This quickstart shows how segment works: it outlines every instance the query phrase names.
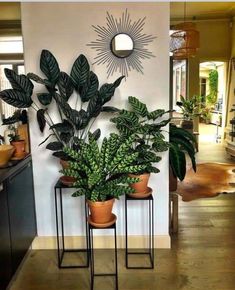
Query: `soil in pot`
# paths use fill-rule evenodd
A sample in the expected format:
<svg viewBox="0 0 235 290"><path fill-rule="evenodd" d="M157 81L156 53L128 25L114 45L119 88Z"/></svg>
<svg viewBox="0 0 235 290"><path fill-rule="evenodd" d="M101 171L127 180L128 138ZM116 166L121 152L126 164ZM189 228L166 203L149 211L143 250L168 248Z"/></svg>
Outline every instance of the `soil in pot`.
<svg viewBox="0 0 235 290"><path fill-rule="evenodd" d="M91 219L94 223L99 224L105 224L110 222L113 218L112 210L115 199L114 198L106 201L99 201L95 202L88 200L87 201L90 211L91 215Z"/></svg>
<svg viewBox="0 0 235 290"><path fill-rule="evenodd" d="M150 175L150 173L146 173L139 175L129 174L130 177L139 178L140 181L135 183L130 184L130 187L134 189L135 189L136 194L137 193L143 193L143 194L148 192L148 183Z"/></svg>

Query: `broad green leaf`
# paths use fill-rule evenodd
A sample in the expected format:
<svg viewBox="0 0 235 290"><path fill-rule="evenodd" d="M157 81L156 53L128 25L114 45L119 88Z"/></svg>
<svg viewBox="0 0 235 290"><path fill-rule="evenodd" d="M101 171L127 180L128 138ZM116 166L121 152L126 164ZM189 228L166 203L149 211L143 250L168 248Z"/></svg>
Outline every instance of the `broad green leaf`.
<svg viewBox="0 0 235 290"><path fill-rule="evenodd" d="M130 103L132 108L136 114L141 115L139 116L143 117L147 116L148 112L147 107L144 103L140 102L136 97L130 96L128 98L129 103Z"/></svg>
<svg viewBox="0 0 235 290"><path fill-rule="evenodd" d="M57 61L53 54L49 51L44 49L43 51L42 49L40 60L40 67L41 71L45 74L49 81L50 82L53 84L55 84L58 80L60 72L59 66Z"/></svg>
<svg viewBox="0 0 235 290"><path fill-rule="evenodd" d="M27 108L31 106L33 102L30 96L20 91L13 89L7 89L0 92L0 97L4 102L8 103L8 104L18 108Z"/></svg>
<svg viewBox="0 0 235 290"><path fill-rule="evenodd" d="M43 132L46 124L45 114L45 110L43 109L39 109L37 112L37 120L39 127L40 131Z"/></svg>
<svg viewBox="0 0 235 290"><path fill-rule="evenodd" d="M11 84L12 88L15 90L20 91L25 94L29 97L32 95L34 86L33 84L27 76L23 75L19 75L12 70L10 69L4 68L5 75Z"/></svg>
<svg viewBox="0 0 235 290"><path fill-rule="evenodd" d="M78 90L85 84L89 76L90 68L89 64L86 58L83 54L82 54L78 56L78 57L75 61L72 67L72 69L70 75L72 79L75 89Z"/></svg>

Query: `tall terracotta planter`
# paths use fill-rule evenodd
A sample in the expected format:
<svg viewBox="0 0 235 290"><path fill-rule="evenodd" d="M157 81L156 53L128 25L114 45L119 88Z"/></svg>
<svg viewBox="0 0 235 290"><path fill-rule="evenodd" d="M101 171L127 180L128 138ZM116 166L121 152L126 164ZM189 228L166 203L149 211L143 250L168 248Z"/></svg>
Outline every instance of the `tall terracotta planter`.
<svg viewBox="0 0 235 290"><path fill-rule="evenodd" d="M94 223L101 224L105 224L111 221L112 219L113 213L112 215L112 210L115 199L114 198L106 201L101 201L93 202L89 200L87 200L88 205L90 210L91 215L91 219Z"/></svg>
<svg viewBox="0 0 235 290"><path fill-rule="evenodd" d="M139 175L129 174L129 176L134 178L138 178L141 180L138 182L130 184L130 187L134 189L135 189L136 194L137 193L147 193L148 189L148 182L150 177L150 173L146 173Z"/></svg>

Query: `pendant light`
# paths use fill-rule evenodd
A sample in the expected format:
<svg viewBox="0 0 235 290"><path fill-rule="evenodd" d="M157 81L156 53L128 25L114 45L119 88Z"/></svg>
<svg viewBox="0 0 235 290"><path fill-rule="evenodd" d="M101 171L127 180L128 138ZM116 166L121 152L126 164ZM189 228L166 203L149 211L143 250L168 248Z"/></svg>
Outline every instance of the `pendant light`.
<svg viewBox="0 0 235 290"><path fill-rule="evenodd" d="M184 2L184 22L176 25L171 29L174 31L170 36L170 50L173 54L173 58L176 59L186 59L190 57L195 57L197 53L197 51L199 47L199 33L196 29L196 25L194 23L190 22L186 22L186 2Z"/></svg>

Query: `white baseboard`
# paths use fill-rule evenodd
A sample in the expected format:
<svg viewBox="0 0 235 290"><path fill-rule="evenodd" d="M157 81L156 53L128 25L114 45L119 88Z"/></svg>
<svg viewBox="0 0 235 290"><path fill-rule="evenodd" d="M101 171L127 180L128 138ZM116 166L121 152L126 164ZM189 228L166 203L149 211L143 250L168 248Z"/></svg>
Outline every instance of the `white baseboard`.
<svg viewBox="0 0 235 290"><path fill-rule="evenodd" d="M57 249L57 240L55 236L39 236L34 239L32 245L32 249ZM65 236L65 248L86 248L85 238L84 236ZM113 236L106 235L104 236L94 236L94 248L114 248L114 243ZM148 248L148 236L128 236L128 242L129 248ZM171 248L171 240L169 235L158 235L154 237L154 248ZM125 236L117 236L117 248L125 248Z"/></svg>

